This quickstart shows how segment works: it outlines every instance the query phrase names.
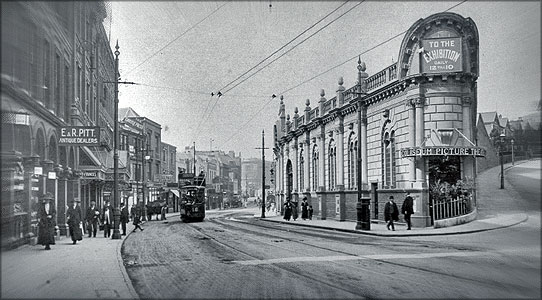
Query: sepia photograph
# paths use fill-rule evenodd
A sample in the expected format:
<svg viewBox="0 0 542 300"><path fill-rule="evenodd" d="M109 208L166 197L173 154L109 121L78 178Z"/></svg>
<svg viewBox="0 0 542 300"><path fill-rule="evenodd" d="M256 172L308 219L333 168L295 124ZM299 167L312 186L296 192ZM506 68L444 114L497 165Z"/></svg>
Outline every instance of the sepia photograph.
<svg viewBox="0 0 542 300"><path fill-rule="evenodd" d="M383 1L365 0L125 1L9 1L1 1L1 226L0 299L541 299L542 104L541 87L541 1Z"/></svg>

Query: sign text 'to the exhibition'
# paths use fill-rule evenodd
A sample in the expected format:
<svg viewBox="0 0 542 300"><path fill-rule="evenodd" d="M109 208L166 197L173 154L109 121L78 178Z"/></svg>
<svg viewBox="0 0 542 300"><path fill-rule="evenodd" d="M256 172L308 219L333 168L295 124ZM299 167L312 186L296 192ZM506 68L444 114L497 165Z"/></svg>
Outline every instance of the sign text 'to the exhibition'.
<svg viewBox="0 0 542 300"><path fill-rule="evenodd" d="M461 38L454 38L451 37L447 38L439 38L422 40L422 44L421 69L421 73L431 73L454 72L462 71L462 53Z"/></svg>

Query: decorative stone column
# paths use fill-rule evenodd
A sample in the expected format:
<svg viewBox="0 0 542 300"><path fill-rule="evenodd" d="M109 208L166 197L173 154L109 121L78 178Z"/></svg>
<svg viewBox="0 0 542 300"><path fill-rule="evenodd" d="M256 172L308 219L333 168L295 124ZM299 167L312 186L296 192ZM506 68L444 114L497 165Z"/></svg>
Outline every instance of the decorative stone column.
<svg viewBox="0 0 542 300"><path fill-rule="evenodd" d="M420 96L413 99L415 104L416 124L415 136L416 138L416 147L422 147L424 140L424 114L425 98ZM416 157L416 181L419 189L426 185L425 172L425 161L424 157Z"/></svg>
<svg viewBox="0 0 542 300"><path fill-rule="evenodd" d="M293 141L292 149L293 154L292 161L292 177L293 175L292 190L293 200L299 202L299 194L298 173L299 175L298 168L299 170L298 161L298 139L296 136Z"/></svg>
<svg viewBox="0 0 542 300"><path fill-rule="evenodd" d="M59 227L60 235L68 236L68 229L67 231L68 226L66 223L66 208L70 201L73 201L73 198L68 198L68 179L71 174L71 170L68 168L64 168L59 172L57 173L58 179L58 197L57 224Z"/></svg>
<svg viewBox="0 0 542 300"><path fill-rule="evenodd" d="M412 98L408 98L406 101L406 105L408 108L408 128L407 147L415 147L416 143L416 123L415 100ZM416 171L415 158L408 158L408 179L410 183L408 188L412 188L413 184L416 180Z"/></svg>
<svg viewBox="0 0 542 300"><path fill-rule="evenodd" d="M368 167L367 156L368 158L367 151L367 107L362 105L361 116L361 132L360 136L362 168L361 173L362 190L367 191L368 189Z"/></svg>
<svg viewBox="0 0 542 300"><path fill-rule="evenodd" d="M310 155L311 150L310 143L310 132L306 131L304 138L305 138L303 156L304 154L304 189L303 193L304 197L307 197L307 201L309 205L313 205L312 203L312 199L310 191L311 191L310 178L310 164L311 166Z"/></svg>

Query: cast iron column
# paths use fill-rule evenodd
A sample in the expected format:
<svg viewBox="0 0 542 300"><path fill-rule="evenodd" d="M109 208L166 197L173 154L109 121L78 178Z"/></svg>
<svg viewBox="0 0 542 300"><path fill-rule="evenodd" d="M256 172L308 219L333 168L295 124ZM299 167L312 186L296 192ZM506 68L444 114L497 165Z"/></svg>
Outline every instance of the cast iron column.
<svg viewBox="0 0 542 300"><path fill-rule="evenodd" d="M119 204L118 197L118 161L119 157L118 148L119 136L118 113L118 104L119 100L118 97L119 89L118 91L119 71L119 62L118 57L120 53L119 51L118 40L115 47L116 51L114 52L115 56L115 88L114 121L114 176L113 199L113 230L112 239L121 239L121 235L119 230L120 216Z"/></svg>

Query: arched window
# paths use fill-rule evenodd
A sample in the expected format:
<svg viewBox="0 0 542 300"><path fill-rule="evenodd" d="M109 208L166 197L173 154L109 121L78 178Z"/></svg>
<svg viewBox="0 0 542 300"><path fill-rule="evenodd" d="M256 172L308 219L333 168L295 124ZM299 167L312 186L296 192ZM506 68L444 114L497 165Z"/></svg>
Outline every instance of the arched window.
<svg viewBox="0 0 542 300"><path fill-rule="evenodd" d="M351 189L355 188L357 183L356 181L357 155L357 141L356 137L354 133L352 133L349 138L348 145L348 188Z"/></svg>
<svg viewBox="0 0 542 300"><path fill-rule="evenodd" d="M315 192L318 186L318 175L319 157L319 150L317 145L314 145L312 155L312 187Z"/></svg>
<svg viewBox="0 0 542 300"><path fill-rule="evenodd" d="M396 166L395 157L395 151L396 147L395 142L395 131L392 131L391 134L388 132L384 133L382 144L382 177L383 185L390 188L395 186L396 179L395 178L395 170Z"/></svg>
<svg viewBox="0 0 542 300"><path fill-rule="evenodd" d="M38 129L36 136L34 150L35 148L35 155L36 153L39 157L40 155L40 160L44 160L46 159L45 154L45 145L46 147L44 135L42 130L40 129Z"/></svg>
<svg viewBox="0 0 542 300"><path fill-rule="evenodd" d="M329 189L331 190L335 189L336 185L336 145L334 140L332 139L329 144L329 149L328 153L329 153L328 159L329 185Z"/></svg>
<svg viewBox="0 0 542 300"><path fill-rule="evenodd" d="M304 155L303 148L302 148L299 153L299 172L298 170L299 177L299 181L298 187L299 185L299 191L301 191L301 193L304 189L304 163L305 165L304 159Z"/></svg>

